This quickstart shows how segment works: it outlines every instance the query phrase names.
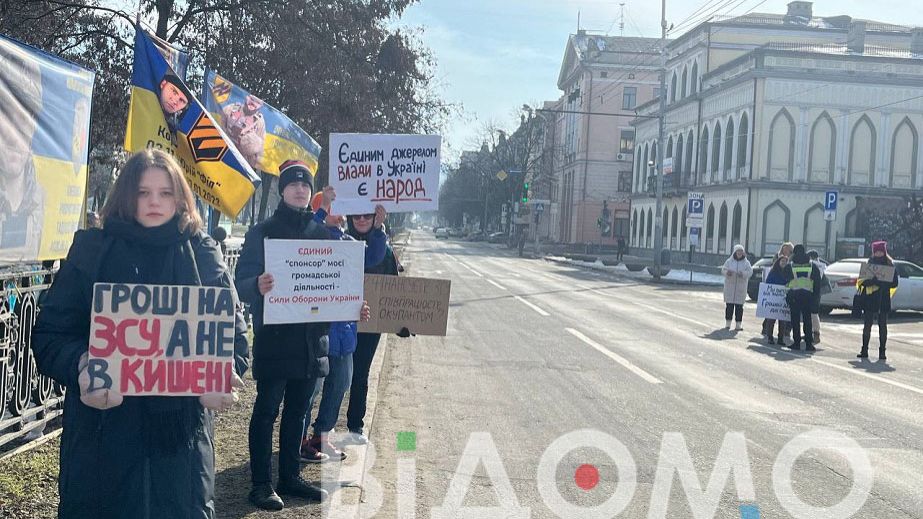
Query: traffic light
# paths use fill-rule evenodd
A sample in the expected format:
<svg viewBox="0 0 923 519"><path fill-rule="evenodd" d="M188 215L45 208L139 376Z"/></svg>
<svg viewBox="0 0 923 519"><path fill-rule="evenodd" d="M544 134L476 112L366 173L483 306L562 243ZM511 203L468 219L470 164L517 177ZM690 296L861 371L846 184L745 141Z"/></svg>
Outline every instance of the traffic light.
<svg viewBox="0 0 923 519"><path fill-rule="evenodd" d="M529 195L529 190L530 184L528 181L524 181L523 186L522 203L528 203Z"/></svg>

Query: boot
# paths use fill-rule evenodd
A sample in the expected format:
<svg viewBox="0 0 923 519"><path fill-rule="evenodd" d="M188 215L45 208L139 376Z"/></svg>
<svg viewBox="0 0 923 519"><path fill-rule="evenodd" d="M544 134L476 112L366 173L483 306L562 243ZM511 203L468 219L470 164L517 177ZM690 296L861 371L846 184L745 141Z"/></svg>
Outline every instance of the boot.
<svg viewBox="0 0 923 519"><path fill-rule="evenodd" d="M886 348L882 347L880 348L879 349L879 361L883 361L887 360L886 353Z"/></svg>
<svg viewBox="0 0 923 519"><path fill-rule="evenodd" d="M816 344L820 342L820 332L818 331L814 331L813 334L813 343Z"/></svg>
<svg viewBox="0 0 923 519"><path fill-rule="evenodd" d="M868 347L864 346L863 346L860 351L860 352L856 357L861 359L868 358Z"/></svg>
<svg viewBox="0 0 923 519"><path fill-rule="evenodd" d="M806 339L805 342L805 346L806 344L805 350L809 352L813 352L817 350L816 349L812 343Z"/></svg>
<svg viewBox="0 0 923 519"><path fill-rule="evenodd" d="M249 495L249 501L256 507L264 510L277 511L283 509L284 505L282 500L273 489L271 483L262 483L254 486Z"/></svg>
<svg viewBox="0 0 923 519"><path fill-rule="evenodd" d="M323 502L328 496L328 492L307 482L299 474L286 480L280 479L277 489L279 494L294 496L299 497L306 500L318 502Z"/></svg>

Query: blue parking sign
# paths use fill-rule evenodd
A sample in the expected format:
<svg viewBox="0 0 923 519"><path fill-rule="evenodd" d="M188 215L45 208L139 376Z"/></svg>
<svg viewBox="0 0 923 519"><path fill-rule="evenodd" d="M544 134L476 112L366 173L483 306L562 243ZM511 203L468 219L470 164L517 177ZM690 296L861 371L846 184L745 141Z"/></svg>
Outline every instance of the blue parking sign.
<svg viewBox="0 0 923 519"><path fill-rule="evenodd" d="M825 193L824 203L824 207L825 211L837 211L838 195L838 191L829 191Z"/></svg>

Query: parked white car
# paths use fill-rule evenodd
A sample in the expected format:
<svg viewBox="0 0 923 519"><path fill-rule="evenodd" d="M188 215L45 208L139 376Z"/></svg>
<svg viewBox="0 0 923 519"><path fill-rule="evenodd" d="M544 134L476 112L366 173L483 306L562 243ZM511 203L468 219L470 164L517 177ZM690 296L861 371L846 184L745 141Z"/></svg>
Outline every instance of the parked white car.
<svg viewBox="0 0 923 519"><path fill-rule="evenodd" d="M835 262L827 267L826 275L831 286L832 292L821 295L821 312L828 313L834 308L851 309L861 264L866 262L867 258L850 258ZM899 285L892 298L892 310L910 310L923 311L923 268L915 264L900 260L895 260L895 265L899 278Z"/></svg>
<svg viewBox="0 0 923 519"><path fill-rule="evenodd" d="M445 228L436 228L434 231L435 238L438 239L447 239L449 236L448 230Z"/></svg>

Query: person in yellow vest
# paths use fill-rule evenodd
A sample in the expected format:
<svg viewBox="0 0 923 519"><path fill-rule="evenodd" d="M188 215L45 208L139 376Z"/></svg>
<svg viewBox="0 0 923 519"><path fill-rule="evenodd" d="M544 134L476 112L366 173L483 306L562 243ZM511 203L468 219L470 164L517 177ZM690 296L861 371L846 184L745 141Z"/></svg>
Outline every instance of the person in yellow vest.
<svg viewBox="0 0 923 519"><path fill-rule="evenodd" d="M802 334L801 324L803 326L805 347L806 351L815 351L816 349L813 344L813 331L811 315L815 298L818 297L821 285L821 278L819 270L811 261L806 253L804 245L798 244L794 248L791 260L785 271L785 278L789 291L786 298L791 310L791 318L793 334L793 340L792 349L800 349Z"/></svg>
<svg viewBox="0 0 923 519"><path fill-rule="evenodd" d="M887 319L892 307L891 302L892 291L897 288L899 277L895 274L891 280L880 279L876 276L870 279L860 280L858 284L858 290L862 298L862 308L864 316L863 340L861 349L857 357L861 359L867 358L872 326L877 318L879 330L879 361L887 360L886 353L887 331ZM872 256L869 260L870 264L893 266L894 263L887 250L887 242L883 241L872 242Z"/></svg>

